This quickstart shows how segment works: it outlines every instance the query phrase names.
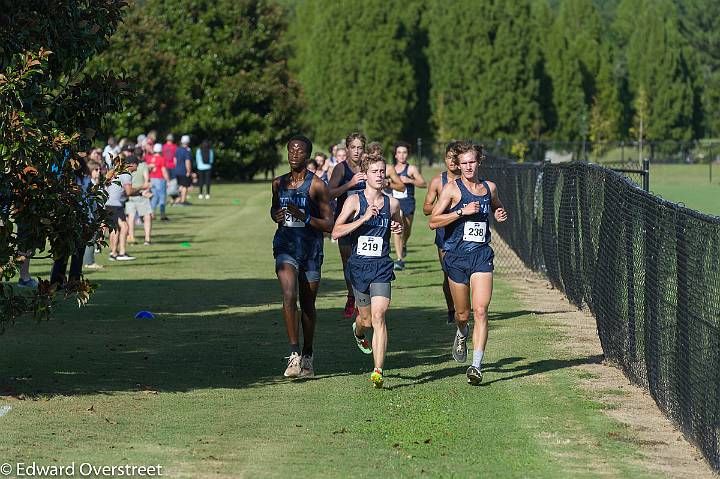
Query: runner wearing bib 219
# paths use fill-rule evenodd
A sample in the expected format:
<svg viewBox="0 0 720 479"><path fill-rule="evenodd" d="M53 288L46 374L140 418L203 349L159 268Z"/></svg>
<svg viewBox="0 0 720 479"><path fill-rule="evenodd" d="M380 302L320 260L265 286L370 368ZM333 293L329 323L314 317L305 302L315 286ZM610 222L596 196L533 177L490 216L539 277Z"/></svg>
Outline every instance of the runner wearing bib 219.
<svg viewBox="0 0 720 479"><path fill-rule="evenodd" d="M355 303L358 308L358 315L352 325L354 340L361 351L367 354L373 354L374 368L370 378L376 387L383 387L383 368L387 343L387 330L385 322L385 314L389 306L391 297L391 281L395 279L393 271L393 263L390 257L389 239L391 233L402 233L402 214L398 200L382 192L385 185L386 164L381 154L365 154L360 162L360 169L366 176L366 188L347 198L333 228L333 238L350 238L352 245L351 255L347 263L346 274L353 288ZM365 331L373 329L372 344L365 337Z"/></svg>

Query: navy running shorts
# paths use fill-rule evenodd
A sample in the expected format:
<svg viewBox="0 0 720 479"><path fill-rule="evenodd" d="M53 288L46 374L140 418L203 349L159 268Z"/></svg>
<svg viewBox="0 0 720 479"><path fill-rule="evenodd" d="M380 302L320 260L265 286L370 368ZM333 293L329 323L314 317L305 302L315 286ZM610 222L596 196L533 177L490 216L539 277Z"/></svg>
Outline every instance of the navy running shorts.
<svg viewBox="0 0 720 479"><path fill-rule="evenodd" d="M470 253L456 253L446 252L444 259L444 269L448 275L449 279L456 283L469 285L472 274L480 272L493 272L494 268L493 262L494 260L494 252L489 245Z"/></svg>

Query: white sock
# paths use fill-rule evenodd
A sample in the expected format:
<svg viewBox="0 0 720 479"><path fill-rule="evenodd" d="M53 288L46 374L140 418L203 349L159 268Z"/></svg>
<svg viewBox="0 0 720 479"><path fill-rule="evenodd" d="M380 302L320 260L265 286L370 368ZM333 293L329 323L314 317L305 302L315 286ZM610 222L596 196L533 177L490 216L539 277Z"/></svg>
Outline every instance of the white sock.
<svg viewBox="0 0 720 479"><path fill-rule="evenodd" d="M480 369L481 367L484 354L484 351L480 350L474 350L473 354L473 358L472 365L477 368Z"/></svg>

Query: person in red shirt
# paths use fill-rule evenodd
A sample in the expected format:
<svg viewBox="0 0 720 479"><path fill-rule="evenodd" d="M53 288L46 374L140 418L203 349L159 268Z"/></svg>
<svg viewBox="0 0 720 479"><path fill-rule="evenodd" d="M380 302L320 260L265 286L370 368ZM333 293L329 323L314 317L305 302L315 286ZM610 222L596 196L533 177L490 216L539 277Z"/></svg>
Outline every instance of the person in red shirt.
<svg viewBox="0 0 720 479"><path fill-rule="evenodd" d="M177 146L174 142L174 138L173 134L168 134L166 138L166 143L162 147L162 154L164 158L166 167L170 172L172 179L172 172L176 166L176 161L175 157L177 148Z"/></svg>
<svg viewBox="0 0 720 479"><path fill-rule="evenodd" d="M160 211L161 219L166 221L169 219L166 215L165 211L167 190L167 184L170 178L168 169L165 162L165 159L162 154L162 145L156 143L153 148L153 154L147 159L147 163L151 170L150 174L152 197L150 202L154 212L159 205Z"/></svg>

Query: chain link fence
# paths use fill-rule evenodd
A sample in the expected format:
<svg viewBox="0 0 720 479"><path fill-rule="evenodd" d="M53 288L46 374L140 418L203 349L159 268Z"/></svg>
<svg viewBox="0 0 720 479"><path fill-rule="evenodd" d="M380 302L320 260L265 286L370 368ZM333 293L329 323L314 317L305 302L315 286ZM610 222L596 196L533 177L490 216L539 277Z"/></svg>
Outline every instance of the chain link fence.
<svg viewBox="0 0 720 479"><path fill-rule="evenodd" d="M524 267L543 274L579 308L589 308L596 319L599 337L606 358L618 364L632 381L647 388L661 410L677 424L691 441L697 444L713 467L720 468L720 220L679 206L649 194L618 173L596 165L578 162L555 164L548 163L520 164L489 159L482 166L482 175L496 183L509 215L508 222L494 224L495 230L508 246L504 258L516 258ZM499 267L514 266L502 264L503 253L498 251Z"/></svg>

